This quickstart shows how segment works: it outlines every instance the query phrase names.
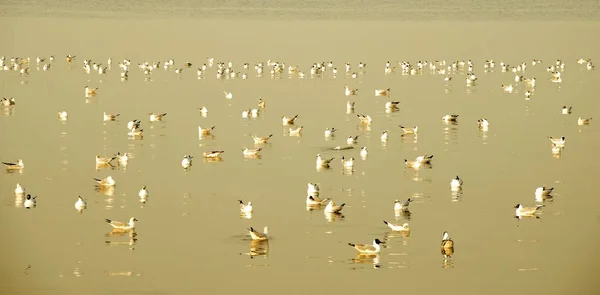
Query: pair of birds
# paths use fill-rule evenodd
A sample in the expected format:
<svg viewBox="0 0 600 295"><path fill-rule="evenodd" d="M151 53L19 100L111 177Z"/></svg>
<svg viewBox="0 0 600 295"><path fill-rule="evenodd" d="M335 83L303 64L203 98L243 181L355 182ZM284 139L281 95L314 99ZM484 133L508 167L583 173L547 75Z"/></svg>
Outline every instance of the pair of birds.
<svg viewBox="0 0 600 295"><path fill-rule="evenodd" d="M376 238L371 245L367 244L359 244L349 243L347 244L357 250L359 254L364 255L376 255L381 253L381 246L384 242ZM441 245L442 254L450 256L454 251L454 243L447 232L445 231L442 238Z"/></svg>

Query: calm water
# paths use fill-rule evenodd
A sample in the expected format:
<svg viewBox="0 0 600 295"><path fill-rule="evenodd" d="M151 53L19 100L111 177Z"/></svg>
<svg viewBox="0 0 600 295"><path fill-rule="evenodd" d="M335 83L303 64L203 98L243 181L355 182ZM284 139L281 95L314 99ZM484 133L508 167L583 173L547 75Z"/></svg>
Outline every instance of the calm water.
<svg viewBox="0 0 600 295"><path fill-rule="evenodd" d="M4 242L1 247L0 294L187 294L195 292L266 294L296 294L338 292L391 292L471 294L504 294L508 292L596 294L599 286L594 280L599 258L595 251L600 223L594 177L600 167L598 125L577 126L577 117L600 117L598 73L574 62L580 57L598 59L600 26L598 1L541 1L492 3L478 1L397 3L393 1L328 3L280 1L264 4L235 2L179 3L95 1L78 2L2 1L0 55L31 57L30 74L24 77L13 71L0 71L0 97L15 97L17 105L0 113L2 132L1 161L25 160L23 173L0 173L0 232ZM248 71L249 79L216 79L214 66L199 80L195 70L210 56L221 62L232 61L236 71L245 72L241 64L275 60L297 66L308 75L303 79L285 73L276 78ZM467 88L463 70L446 74L455 78L446 85L442 75L425 70L422 75L383 74L385 62L430 60L470 60L474 61L478 84ZM305 210L306 183L319 182L322 196L346 203L343 220L328 221L321 210ZM556 187L553 200L547 202L540 219L514 219L514 204L535 205L534 188L544 185ZM525 83L514 83L514 74L500 72L499 63L529 63L525 76L538 78L534 96L525 101ZM369 243L376 237L388 241L379 258L354 261L355 252L347 243ZM164 61L172 58L177 69L188 61L194 65L180 74L158 68L148 80L135 65L144 61ZM128 167L96 170L92 161L96 154L108 156L120 151L132 153ZM137 236L106 236L110 229L103 219L127 220L131 216L139 218ZM263 136L273 133L272 143L264 147L262 159L244 159L240 149L253 146L251 134ZM267 249L254 249L245 229L250 226L261 229L268 224L272 238ZM13 192L17 182L38 198L38 207L28 211L19 206ZM110 56L115 61L107 75L87 74L81 69L84 58L104 64ZM435 155L432 169L408 170L402 161L427 153ZM439 251L441 235L447 229L456 243L456 254L445 262ZM297 114L304 129L302 137L289 136L280 118ZM394 217L393 200L413 197L410 220ZM310 64L331 60L341 72L311 78ZM356 112L374 117L370 128L359 127L356 115L344 112L348 99L356 101ZM390 234L382 220L411 223L410 237ZM562 84L552 83L547 69L558 58L566 62ZM112 175L118 183L113 192L95 192L93 179ZM566 146L559 158L552 155L547 136L567 136ZM142 119L143 140L128 139L126 124L132 119ZM256 107L259 96L268 103L257 119L241 119L242 110ZM254 202L253 219L240 219L237 199ZM355 80L343 74L345 62L368 64ZM355 150L331 152L330 148L344 144L347 136L361 134ZM316 171L315 154L336 158L330 170ZM458 198L451 193L448 181L457 174L464 179L464 189ZM222 163L204 162L202 152L215 149L225 150ZM57 56L49 72L36 69L35 57ZM120 81L117 61L132 59L128 81ZM353 173L343 173L338 160L341 156L357 158ZM419 126L419 138L401 137L399 125ZM216 126L213 138L198 138L198 126ZM73 206L79 194L88 200L88 209L79 215ZM185 172L179 164L185 153L195 156L193 168ZM439 118L449 113L460 114L458 125L445 125ZM390 100L400 100L400 111L387 114L383 105ZM148 122L149 112L168 112L163 122ZM483 116L490 121L489 132L480 132L475 121ZM141 204L137 192L145 184L150 192L149 202ZM98 95L88 100L84 96L84 86L99 87ZM338 129L336 138L327 141L322 134L326 126ZM102 112L121 114L116 122L102 122ZM373 96L375 88L391 88L390 98ZM344 97L344 85L360 89L356 97ZM493 72L484 72L483 63L492 58L497 64ZM501 84L515 84L514 94L502 93ZM562 105L574 106L572 115L560 115ZM66 109L69 120L60 123L56 112ZM370 149L367 160L358 156L361 145ZM383 146L379 135L388 129L390 140ZM203 105L210 111L204 119L196 109ZM64 60L67 53L78 56L69 66ZM233 100L225 99L222 91L232 91ZM543 64L531 67L532 58L541 59ZM249 256L250 251L268 255ZM241 12L249 4L250 13Z"/></svg>

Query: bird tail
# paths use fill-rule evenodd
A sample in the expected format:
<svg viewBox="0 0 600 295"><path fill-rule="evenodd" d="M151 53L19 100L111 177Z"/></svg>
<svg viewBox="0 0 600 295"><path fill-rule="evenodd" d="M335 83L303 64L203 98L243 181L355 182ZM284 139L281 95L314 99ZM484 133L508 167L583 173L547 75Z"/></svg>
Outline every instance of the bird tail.
<svg viewBox="0 0 600 295"><path fill-rule="evenodd" d="M352 243L348 243L349 246L354 247L355 247L355 244Z"/></svg>
<svg viewBox="0 0 600 295"><path fill-rule="evenodd" d="M104 220L108 223L109 223L113 222L109 219L106 219Z"/></svg>

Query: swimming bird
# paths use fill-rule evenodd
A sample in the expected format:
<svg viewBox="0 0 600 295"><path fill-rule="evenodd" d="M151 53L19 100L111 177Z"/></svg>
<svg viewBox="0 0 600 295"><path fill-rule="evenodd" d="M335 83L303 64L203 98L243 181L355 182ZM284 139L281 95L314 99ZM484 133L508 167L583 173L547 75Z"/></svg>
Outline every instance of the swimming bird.
<svg viewBox="0 0 600 295"><path fill-rule="evenodd" d="M106 219L104 220L114 228L112 229L123 230L135 230L136 225L136 221L138 221L135 217L131 217L128 223L126 223L119 221L114 221L110 219Z"/></svg>
<svg viewBox="0 0 600 295"><path fill-rule="evenodd" d="M146 200L149 196L149 191L147 190L147 186L144 185L140 190L138 194L138 195L142 201Z"/></svg>
<svg viewBox="0 0 600 295"><path fill-rule="evenodd" d="M385 105L385 109L389 111L398 110L398 106L400 102L398 101L387 101Z"/></svg>
<svg viewBox="0 0 600 295"><path fill-rule="evenodd" d="M233 94L230 92L225 91L223 92L224 94L226 99L231 99L233 98Z"/></svg>
<svg viewBox="0 0 600 295"><path fill-rule="evenodd" d="M592 118L585 118L579 117L577 122L579 126L584 125L588 125L590 122Z"/></svg>
<svg viewBox="0 0 600 295"><path fill-rule="evenodd" d="M409 198L404 202L402 202L396 199L394 202L394 210L396 213L401 212L408 212L409 210L409 206L412 201L411 198Z"/></svg>
<svg viewBox="0 0 600 295"><path fill-rule="evenodd" d="M2 98L1 102L2 106L7 107L16 105L16 102L14 97L12 97L8 99L6 98Z"/></svg>
<svg viewBox="0 0 600 295"><path fill-rule="evenodd" d="M303 126L301 126L295 129L291 128L289 130L289 135L292 136L300 136L302 134Z"/></svg>
<svg viewBox="0 0 600 295"><path fill-rule="evenodd" d="M347 101L346 108L346 112L349 114L354 112L355 102Z"/></svg>
<svg viewBox="0 0 600 295"><path fill-rule="evenodd" d="M261 98L259 98L258 107L264 109L266 106L266 102Z"/></svg>
<svg viewBox="0 0 600 295"><path fill-rule="evenodd" d="M64 121L66 121L68 118L68 113L65 111L60 111L59 113L58 111L58 116L59 120Z"/></svg>
<svg viewBox="0 0 600 295"><path fill-rule="evenodd" d="M25 194L25 188L18 183L17 182L16 187L14 191L15 195L21 195Z"/></svg>
<svg viewBox="0 0 600 295"><path fill-rule="evenodd" d="M357 136L348 136L347 140L347 144L353 144L357 143L357 141L360 135L355 135Z"/></svg>
<svg viewBox="0 0 600 295"><path fill-rule="evenodd" d="M293 125L295 121L299 116L300 115L296 115L292 117L290 117L282 116L282 121L283 125Z"/></svg>
<svg viewBox="0 0 600 295"><path fill-rule="evenodd" d="M362 147L360 152L360 156L363 158L366 158L368 154L368 151L366 147Z"/></svg>
<svg viewBox="0 0 600 295"><path fill-rule="evenodd" d="M116 185L116 181L111 177L113 176L109 176L104 179L99 179L95 178L93 179L97 182L97 186L106 187L111 187Z"/></svg>
<svg viewBox="0 0 600 295"><path fill-rule="evenodd" d="M101 157L98 155L96 155L95 162L97 166L100 166L111 165L111 162L117 158L116 156L110 157L111 158L105 157Z"/></svg>
<svg viewBox="0 0 600 295"><path fill-rule="evenodd" d="M128 163L129 158L129 154L128 153L124 153L122 156L119 151L115 156L116 156L120 165L126 166Z"/></svg>
<svg viewBox="0 0 600 295"><path fill-rule="evenodd" d="M329 202L330 200L329 198L321 199L317 196L312 195L308 195L306 199L306 205L309 206L320 206L324 204Z"/></svg>
<svg viewBox="0 0 600 295"><path fill-rule="evenodd" d="M545 206L546 205L537 205L534 207L523 207L522 204L518 204L513 208L516 208L516 212L515 212L517 217L534 217L539 209Z"/></svg>
<svg viewBox="0 0 600 295"><path fill-rule="evenodd" d="M526 99L529 99L531 97L532 93L532 91L528 90L526 92L525 90L525 95Z"/></svg>
<svg viewBox="0 0 600 295"><path fill-rule="evenodd" d="M208 128L203 128L200 126L199 125L198 130L200 135L211 135L212 131L214 130L216 126L206 127Z"/></svg>
<svg viewBox="0 0 600 295"><path fill-rule="evenodd" d="M127 129L132 130L132 129L136 129L140 127L141 121L139 120L132 120L127 123Z"/></svg>
<svg viewBox="0 0 600 295"><path fill-rule="evenodd" d="M181 166L185 169L186 169L192 166L192 161L193 157L190 155L185 155L181 162Z"/></svg>
<svg viewBox="0 0 600 295"><path fill-rule="evenodd" d="M19 160L15 163L11 162L1 162L6 166L6 170L19 170L24 168L24 163L22 159L17 159Z"/></svg>
<svg viewBox="0 0 600 295"><path fill-rule="evenodd" d="M132 128L128 133L129 136L136 137L142 137L143 135L143 129L138 128L140 127L134 127L136 128Z"/></svg>
<svg viewBox="0 0 600 295"><path fill-rule="evenodd" d="M149 113L149 118L150 122L162 121L163 117L167 115L167 113Z"/></svg>
<svg viewBox="0 0 600 295"><path fill-rule="evenodd" d="M336 129L332 127L333 128L326 128L325 133L324 131L324 136L327 138L334 137L335 135L335 131L338 129Z"/></svg>
<svg viewBox="0 0 600 295"><path fill-rule="evenodd" d="M243 151L243 155L249 157L253 157L260 156L259 152L263 149L262 148L252 149L245 148L241 151Z"/></svg>
<svg viewBox="0 0 600 295"><path fill-rule="evenodd" d="M23 204L23 205L26 209L35 208L37 203L36 198L38 197L33 197L29 194L27 194L26 198Z"/></svg>
<svg viewBox="0 0 600 295"><path fill-rule="evenodd" d="M238 200L240 207L240 213L243 214L250 214L254 211L253 210L252 202L248 202L247 204L243 204L245 203L241 200Z"/></svg>
<svg viewBox="0 0 600 295"><path fill-rule="evenodd" d="M81 212L85 209L87 208L87 201L80 196L78 196L78 198L74 206L77 211Z"/></svg>
<svg viewBox="0 0 600 295"><path fill-rule="evenodd" d="M443 252L447 252L444 250L453 250L454 246L454 242L453 241L449 236L448 232L444 231L442 240L441 244L441 248Z"/></svg>
<svg viewBox="0 0 600 295"><path fill-rule="evenodd" d="M388 96L390 94L390 90L392 89L388 88L386 89L375 89L375 96Z"/></svg>
<svg viewBox="0 0 600 295"><path fill-rule="evenodd" d="M381 248L380 244L382 244L382 243L379 239L375 239L372 245L360 244L348 243L348 245L352 247L358 251L361 254L371 255L372 254L378 254L381 252Z"/></svg>
<svg viewBox="0 0 600 295"><path fill-rule="evenodd" d="M423 164L430 164L432 160L433 156L434 155L430 155L426 154L425 155L416 157L415 162L419 162Z"/></svg>
<svg viewBox="0 0 600 295"><path fill-rule="evenodd" d="M105 111L103 114L103 120L106 121L112 121L116 120L116 118L121 114L107 114Z"/></svg>
<svg viewBox="0 0 600 295"><path fill-rule="evenodd" d="M393 231L399 231L406 232L410 230L409 228L409 224L407 223L402 224L404 225L395 225L391 223L384 220L383 222Z"/></svg>
<svg viewBox="0 0 600 295"><path fill-rule="evenodd" d="M252 240L268 240L269 236L268 235L268 227L266 226L264 227L264 231L265 232L261 233L257 231L251 227L247 230L249 230L250 237L251 235Z"/></svg>
<svg viewBox="0 0 600 295"><path fill-rule="evenodd" d="M353 168L354 162L355 159L352 156L350 159L346 160L344 156L341 157L342 167L349 169Z"/></svg>
<svg viewBox="0 0 600 295"><path fill-rule="evenodd" d="M97 94L97 90L100 88L90 88L89 86L85 86L85 96L87 97L94 96Z"/></svg>
<svg viewBox="0 0 600 295"><path fill-rule="evenodd" d="M429 167L430 164L422 161L416 160L414 161L410 161L404 158L405 166L409 168L413 168L418 169L422 167Z"/></svg>
<svg viewBox="0 0 600 295"><path fill-rule="evenodd" d="M452 122L457 122L459 115L453 114L449 114L442 117L442 121L447 123Z"/></svg>
<svg viewBox="0 0 600 295"><path fill-rule="evenodd" d="M561 112L564 115L571 114L573 108L571 107L563 106Z"/></svg>
<svg viewBox="0 0 600 295"><path fill-rule="evenodd" d="M317 154L316 165L319 169L320 167L327 168L329 167L331 162L334 158L333 157L328 159L323 159L321 155L319 154Z"/></svg>
<svg viewBox="0 0 600 295"><path fill-rule="evenodd" d="M383 132L382 133L380 137L380 139L383 143L384 142L388 141L388 132L387 130Z"/></svg>
<svg viewBox="0 0 600 295"><path fill-rule="evenodd" d="M369 115L357 114L358 119L359 117L360 123L361 124L369 125L372 121L371 117Z"/></svg>
<svg viewBox="0 0 600 295"><path fill-rule="evenodd" d="M456 177L452 179L450 183L451 189L455 191L459 190L462 186L463 182L463 180L458 177L460 176L456 176Z"/></svg>
<svg viewBox="0 0 600 295"><path fill-rule="evenodd" d="M550 136L548 137L552 143L553 144L559 147L564 147L566 138L563 135L562 137L557 139Z"/></svg>
<svg viewBox="0 0 600 295"><path fill-rule="evenodd" d="M513 85L511 84L509 85L502 85L502 88L504 92L512 93L514 88L513 89Z"/></svg>
<svg viewBox="0 0 600 295"><path fill-rule="evenodd" d="M320 188L318 184L316 183L311 183L309 182L307 186L307 195L311 196L314 195L318 195L320 191Z"/></svg>
<svg viewBox="0 0 600 295"><path fill-rule="evenodd" d="M274 134L271 134L265 137L258 137L254 135L252 135L252 139L253 138L255 144L261 144L268 143L268 142L273 135Z"/></svg>
<svg viewBox="0 0 600 295"><path fill-rule="evenodd" d="M210 151L207 151L203 153L203 157L209 159L214 159L221 158L221 155L225 152L222 150L214 150Z"/></svg>
<svg viewBox="0 0 600 295"><path fill-rule="evenodd" d="M352 89L347 86L345 86L345 95L347 96L356 95L358 90L359 89Z"/></svg>
<svg viewBox="0 0 600 295"><path fill-rule="evenodd" d="M487 119L483 118L482 119L478 119L477 121L479 128L483 130L487 130L489 126L489 121Z"/></svg>
<svg viewBox="0 0 600 295"><path fill-rule="evenodd" d="M548 188L544 186L536 188L535 192L535 196L536 198L540 198L544 196L550 196L554 188Z"/></svg>
<svg viewBox="0 0 600 295"><path fill-rule="evenodd" d="M199 110L202 116L205 117L206 117L208 113L208 109L204 106L201 108L199 108Z"/></svg>
<svg viewBox="0 0 600 295"><path fill-rule="evenodd" d="M345 203L343 203L340 205L335 205L335 204L331 199L324 210L325 213L341 213L342 210L345 205Z"/></svg>
<svg viewBox="0 0 600 295"><path fill-rule="evenodd" d="M418 126L414 126L413 128L405 127L401 125L399 125L400 129L401 127L404 133L403 135L408 135L412 134L417 135L418 130Z"/></svg>

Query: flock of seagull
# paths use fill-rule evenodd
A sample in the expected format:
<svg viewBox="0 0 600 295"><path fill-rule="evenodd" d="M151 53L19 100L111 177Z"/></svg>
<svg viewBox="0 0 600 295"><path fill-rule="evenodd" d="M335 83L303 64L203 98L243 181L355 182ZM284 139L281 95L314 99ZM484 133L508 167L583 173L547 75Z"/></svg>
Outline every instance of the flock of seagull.
<svg viewBox="0 0 600 295"><path fill-rule="evenodd" d="M468 87L476 87L478 78L474 73L474 64L471 60L448 63L441 61L429 62L420 60L416 63L400 62L396 65L386 61L384 71L386 75L399 72L403 75L419 75L428 69L433 74L443 75L445 84L453 80L452 74L461 73L465 75L464 81ZM244 71L236 71L231 61L215 63L214 58L208 58L204 64L196 69L198 79L204 79L209 69L216 68L216 79L250 79L251 67L248 63L243 64ZM315 183L308 183L306 202L307 208L318 209L322 207L328 219L343 217L342 212L346 203L339 204L328 198L321 198L319 185ZM35 62L39 70L50 71L54 60L53 56L47 58L38 58L34 61L29 58L0 58L0 71L15 71L24 76L30 75L30 67ZM501 72L513 73L515 83L524 83L526 100L535 94L536 78L524 76L528 67L542 64L541 60L534 60L530 63L524 62L513 67L503 62L499 64ZM272 77L288 74L300 78L308 76L298 67L270 60L253 65L257 77L268 74ZM161 69L180 75L192 68L192 63L186 62L177 68L173 59L162 62L141 62L137 66L145 78L149 80L154 71ZM244 157L260 159L263 146L268 144L273 134L266 135L251 135L255 146L251 148L245 147L241 150ZM131 155L118 153L109 157L96 156L96 168L110 167L116 164L126 166ZM378 255L382 250L382 240L376 239L370 244L347 243L361 255ZM340 75L332 62L317 62L310 67L310 76ZM96 72L100 75L109 74L113 63L109 58L106 65L88 60L83 61L82 70L88 74ZM108 219L104 220L117 232L135 232L137 218L132 217L127 222ZM434 155L425 154L404 162L407 169L420 169L430 167ZM23 186L17 182L14 194L22 200L24 209L36 208L37 198L27 193ZM554 83L561 83L565 62L558 60L546 67L550 75L548 79ZM543 204L528 207L518 204L514 207L516 218L532 217L536 218ZM295 123L299 115L281 117L282 126L289 126L289 136L302 136L303 126L296 127ZM133 139L143 139L142 120L134 119L127 123L127 135ZM454 252L454 243L448 232L443 231L440 249L445 258L451 257ZM356 71L349 62L344 65L345 76L351 80L362 74L367 64L360 62ZM252 240L258 242L268 241L270 236L266 225L261 233L251 226L247 231ZM265 100L259 99L256 108L243 110L241 114L242 118L257 117L266 107ZM552 197L553 188L542 186L536 189L534 193L536 202L540 203ZM102 179L95 179L97 190L109 190L115 188L116 182L112 175ZM393 205L396 216L410 214L409 207L411 198L404 201L396 200ZM559 155L565 146L566 138L562 137L549 137L552 153ZM128 81L132 65L130 60L126 59L117 63L122 81ZM335 158L325 158L320 154L316 154L316 170L330 169ZM239 201L241 217L251 219L254 210L252 202ZM210 150L202 153L202 157L208 161L221 161L225 150ZM8 172L20 172L25 168L24 161L20 159L13 162L2 162ZM408 223L399 224L383 221L393 231L408 235L410 231ZM333 150L353 150L357 144L358 136L348 136L345 145L336 146ZM450 191L457 192L463 189L463 180L458 175L449 180ZM418 136L419 126L400 126L403 137ZM353 170L355 157L341 157L340 164L343 170ZM13 97L0 99L0 106L6 110L16 106L18 100ZM198 133L200 137L212 136L215 126L198 126ZM368 127L372 122L372 118L367 114L357 114L357 124ZM87 207L87 201L79 195L74 205L76 211L83 212ZM459 114L448 114L441 118L442 122L449 124L458 124ZM399 110L399 101L389 101L384 104L386 112L391 113ZM180 163L183 169L190 169L193 163L194 155L185 155ZM85 85L84 96L88 98L101 94L99 89ZM168 113L148 113L149 122L162 121ZM485 132L490 128L490 122L485 118L479 118L477 122L478 128ZM150 193L145 186L138 191L141 202L147 202ZM351 97L359 94L359 89L345 86L344 93L345 97ZM392 89L374 89L374 96L389 97ZM594 67L590 59L578 59L577 63L592 71ZM336 127L329 127L324 130L324 138L335 138ZM493 60L486 60L483 66L485 71L491 71L497 66ZM103 121L116 121L121 114L111 114L104 112ZM355 102L348 100L346 104L347 114L355 113ZM589 125L592 118L580 117L576 120L578 125ZM501 85L501 91L512 93L516 85ZM360 147L359 156L366 160L368 153L367 147ZM59 111L58 119L64 121L68 120L67 111ZM563 106L561 114L570 115L573 107ZM76 62L76 56L68 55L65 60L69 65ZM209 109L203 106L198 109L201 116L206 117ZM233 93L224 90L224 99L233 99ZM384 131L380 138L383 143L388 140L388 131Z"/></svg>

